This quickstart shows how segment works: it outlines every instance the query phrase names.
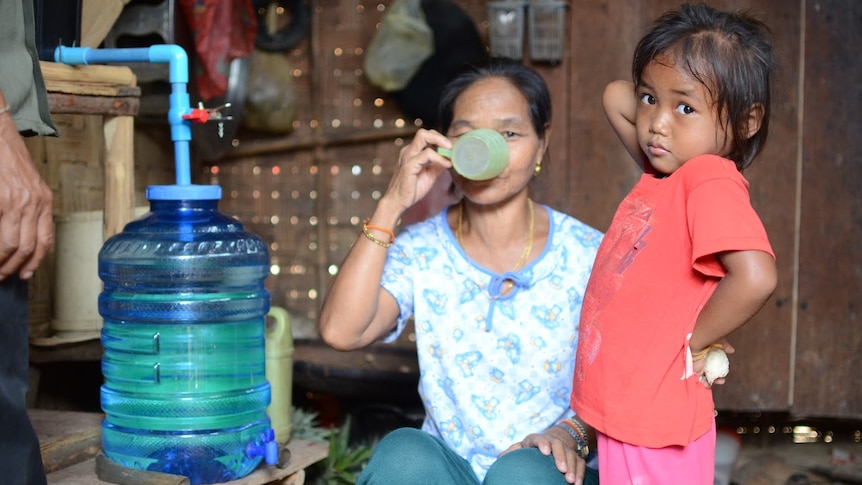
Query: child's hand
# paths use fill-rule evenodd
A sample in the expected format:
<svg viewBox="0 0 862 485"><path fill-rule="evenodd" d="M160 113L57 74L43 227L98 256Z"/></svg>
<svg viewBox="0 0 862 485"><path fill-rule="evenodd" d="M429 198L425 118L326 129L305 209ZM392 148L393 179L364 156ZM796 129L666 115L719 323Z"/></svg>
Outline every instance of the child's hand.
<svg viewBox="0 0 862 485"><path fill-rule="evenodd" d="M719 377L714 379L712 383L709 383L706 377L706 364L707 358L703 358L693 362L693 370L694 374L700 376L700 380L706 388L710 388L715 385L723 385L726 381L726 377ZM717 347L726 354L731 354L735 353L735 349L726 339L722 338L716 343L721 347Z"/></svg>

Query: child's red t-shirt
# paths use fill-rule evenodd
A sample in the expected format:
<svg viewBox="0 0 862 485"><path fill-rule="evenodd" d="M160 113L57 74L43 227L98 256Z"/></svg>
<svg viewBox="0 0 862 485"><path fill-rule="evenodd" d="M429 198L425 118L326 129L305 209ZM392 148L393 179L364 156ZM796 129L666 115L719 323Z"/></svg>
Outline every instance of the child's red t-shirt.
<svg viewBox="0 0 862 485"><path fill-rule="evenodd" d="M715 414L712 393L700 383L696 374L685 379L687 336L692 332L697 316L726 272L715 255L722 251L761 250L774 256L763 225L749 201L748 184L731 161L714 155L693 158L665 179L645 174L620 205L600 247L584 299L571 405L581 418L602 433L622 442L653 448L687 444L709 430Z"/></svg>

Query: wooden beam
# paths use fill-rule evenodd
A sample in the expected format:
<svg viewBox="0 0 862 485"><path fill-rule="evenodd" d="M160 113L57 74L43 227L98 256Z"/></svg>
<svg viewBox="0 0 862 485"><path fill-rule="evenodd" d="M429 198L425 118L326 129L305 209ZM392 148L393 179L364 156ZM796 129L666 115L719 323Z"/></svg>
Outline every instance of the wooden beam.
<svg viewBox="0 0 862 485"><path fill-rule="evenodd" d="M131 86L136 86L136 76L129 67L116 65L79 65L75 66L59 63L40 61L40 65L46 84L46 89L50 92L64 92L70 94L92 95L97 90L113 87L117 88Z"/></svg>
<svg viewBox="0 0 862 485"><path fill-rule="evenodd" d="M100 437L102 414L85 412L30 409L28 413L34 429L39 439L42 459L46 473L50 473L83 461L91 459L99 452L101 441Z"/></svg>
<svg viewBox="0 0 862 485"><path fill-rule="evenodd" d="M140 88L126 88L137 91L136 95L132 96L117 97L76 95L61 93L47 93L51 114L89 114L123 116L136 116L140 107Z"/></svg>
<svg viewBox="0 0 862 485"><path fill-rule="evenodd" d="M273 139L257 140L246 143L241 143L235 148L229 151L222 157L221 161L232 159L276 153L288 152L320 147L330 148L334 146L376 142L383 140L402 138L411 138L415 135L417 128L412 126L407 128L385 129L370 131L362 131L321 135L311 137L297 138L288 137Z"/></svg>

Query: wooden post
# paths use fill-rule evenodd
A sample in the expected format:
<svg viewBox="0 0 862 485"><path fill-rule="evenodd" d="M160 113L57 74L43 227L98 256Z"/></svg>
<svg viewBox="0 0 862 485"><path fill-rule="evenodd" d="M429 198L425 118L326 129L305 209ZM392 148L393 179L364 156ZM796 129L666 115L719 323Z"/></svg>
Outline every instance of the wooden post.
<svg viewBox="0 0 862 485"><path fill-rule="evenodd" d="M121 232L125 224L134 218L135 193L134 174L134 118L130 116L106 116L104 120L104 133L106 153L104 163L104 218L103 235L104 239Z"/></svg>

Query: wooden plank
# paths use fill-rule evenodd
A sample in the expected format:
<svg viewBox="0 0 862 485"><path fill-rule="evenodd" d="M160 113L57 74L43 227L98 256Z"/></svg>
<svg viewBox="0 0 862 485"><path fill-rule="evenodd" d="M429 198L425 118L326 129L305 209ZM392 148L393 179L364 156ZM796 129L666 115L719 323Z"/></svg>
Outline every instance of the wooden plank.
<svg viewBox="0 0 862 485"><path fill-rule="evenodd" d="M41 70L46 83L46 87L49 92L65 92L69 94L95 94L90 90L105 88L131 86L136 86L136 77L131 69L127 66L105 65L79 65L75 66L59 63L40 61Z"/></svg>
<svg viewBox="0 0 862 485"><path fill-rule="evenodd" d="M728 338L738 352L731 356L731 370L726 384L715 389L714 396L718 410L751 411L786 411L789 407L792 382L794 292L796 242L796 218L793 208L798 180L797 164L798 114L797 94L799 89L798 67L800 60L799 37L801 18L799 2L789 3L783 0L758 0L754 2L737 1L729 2L726 8L748 10L766 22L772 31L780 68L774 78L769 137L763 152L744 173L750 184L751 203L763 221L775 253L778 272L778 286L771 298L752 320Z"/></svg>
<svg viewBox="0 0 862 485"><path fill-rule="evenodd" d="M105 117L104 128L104 134L106 153L104 164L104 170L105 202L103 235L105 239L121 232L124 226L134 218L135 194L134 169L134 118L130 116Z"/></svg>
<svg viewBox="0 0 862 485"><path fill-rule="evenodd" d="M126 467L117 463L100 453L95 458L95 466L96 474L99 480L106 482L125 485L190 485L190 478L183 476L151 471L147 471Z"/></svg>
<svg viewBox="0 0 862 485"><path fill-rule="evenodd" d="M126 88L113 89L121 93L127 93L131 90L137 92L137 96L89 96L60 93L48 93L49 108L52 114L87 114L136 116L139 110L140 104L140 88Z"/></svg>
<svg viewBox="0 0 862 485"><path fill-rule="evenodd" d="M71 115L59 114L52 117L60 133L60 137L38 137L44 144L44 160L47 170L47 180L54 194L54 212L60 214L103 209L103 175L102 162L104 158L103 121L100 115Z"/></svg>
<svg viewBox="0 0 862 485"><path fill-rule="evenodd" d="M316 134L310 137L295 137L252 140L248 143L238 140L236 148L230 149L221 158L225 160L253 157L276 153L280 154L323 147L327 148L345 145L352 146L383 141L388 141L394 138L412 138L416 130L412 127L404 128L382 129L370 132L358 130L327 134Z"/></svg>
<svg viewBox="0 0 862 485"><path fill-rule="evenodd" d="M862 128L862 63L858 62L858 48L862 43L862 30L858 27L862 14L862 3L855 0L805 1L805 79L802 105L804 130L801 134L803 182L802 186L797 356L793 410L796 414L862 418L862 382L858 373L862 363L862 292L862 192L858 189L862 176L862 145L858 142Z"/></svg>
<svg viewBox="0 0 862 485"><path fill-rule="evenodd" d="M106 483L97 479L95 473L95 458L78 463L47 474L47 483L50 485L91 485L99 483Z"/></svg>
<svg viewBox="0 0 862 485"><path fill-rule="evenodd" d="M305 482L306 473L304 469L302 469L283 479L279 481L274 482L274 484L279 485L303 485Z"/></svg>
<svg viewBox="0 0 862 485"><path fill-rule="evenodd" d="M127 0L83 0L81 8L81 45L85 47L96 48L100 45L120 15Z"/></svg>
<svg viewBox="0 0 862 485"><path fill-rule="evenodd" d="M547 192L557 194L555 207L603 231L607 229L618 204L640 176L640 171L627 154L606 119L601 103L602 92L608 83L617 79L629 79L633 52L642 32L651 20L652 12L646 12L643 0L606 0L586 2L570 2L571 17L567 27L572 33L566 49L571 58L570 84L565 88L569 94L568 104L560 104L557 99L564 94L558 89L551 92L554 109L565 107L568 111L568 122L555 111L552 143L567 143L566 158L553 157L547 161L549 166L560 164L570 167L564 175L542 179L547 174L541 173L536 180L547 185Z"/></svg>
<svg viewBox="0 0 862 485"><path fill-rule="evenodd" d="M68 80L64 81L52 81L48 90L49 93L57 93L82 96L95 96L112 97L136 95L140 97L140 88L134 86L118 85L95 83L86 83L75 80Z"/></svg>
<svg viewBox="0 0 862 485"><path fill-rule="evenodd" d="M84 334L80 338L61 335L53 335L49 337L30 338L30 362L36 364L55 362L76 362L97 361L101 359L103 352L103 348L98 334Z"/></svg>
<svg viewBox="0 0 862 485"><path fill-rule="evenodd" d="M248 476L228 483L232 485L260 485L284 479L327 457L329 453L329 444L321 441L312 441L292 439L287 443L287 447L290 451L290 458L286 466L282 468L271 466L264 466L260 467Z"/></svg>
<svg viewBox="0 0 862 485"><path fill-rule="evenodd" d="M93 458L99 452L101 441L100 433L101 429L102 414L96 413L39 410L35 409L28 411L33 426L39 439L42 458L47 474Z"/></svg>
<svg viewBox="0 0 862 485"><path fill-rule="evenodd" d="M249 475L243 478L225 483L229 485L261 485L275 483L301 485L302 481L298 481L294 475L327 456L329 451L328 443L324 442L293 439L286 445L291 453L290 460L284 468L279 468L272 466L261 466ZM99 479L96 474L96 461L95 457L56 471L47 475L49 485L90 485L110 483Z"/></svg>

